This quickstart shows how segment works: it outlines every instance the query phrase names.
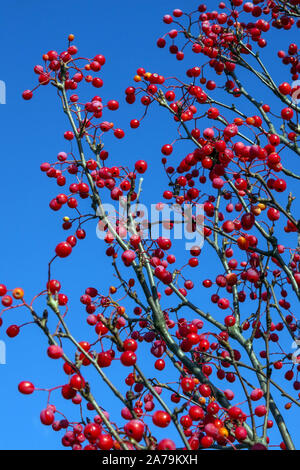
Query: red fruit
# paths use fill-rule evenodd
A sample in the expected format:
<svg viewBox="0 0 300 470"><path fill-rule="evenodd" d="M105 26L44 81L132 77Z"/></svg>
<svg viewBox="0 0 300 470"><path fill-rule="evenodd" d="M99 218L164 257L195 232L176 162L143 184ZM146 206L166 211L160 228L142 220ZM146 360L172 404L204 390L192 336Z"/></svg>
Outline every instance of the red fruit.
<svg viewBox="0 0 300 470"><path fill-rule="evenodd" d="M104 65L106 61L105 56L104 56L100 54L99 54L94 57L94 61L99 62L100 65Z"/></svg>
<svg viewBox="0 0 300 470"><path fill-rule="evenodd" d="M168 144L166 144L162 147L161 151L164 155L168 156L169 155L173 152L173 148L172 145Z"/></svg>
<svg viewBox="0 0 300 470"><path fill-rule="evenodd" d="M174 101L174 100L176 96L174 92L170 90L166 92L165 95L166 99L169 101Z"/></svg>
<svg viewBox="0 0 300 470"><path fill-rule="evenodd" d="M278 210L274 208L269 208L267 212L267 217L268 215L269 220L273 221L277 221L280 217L280 213L279 210Z"/></svg>
<svg viewBox="0 0 300 470"><path fill-rule="evenodd" d="M209 349L210 345L209 341L205 339L202 339L199 343L199 350L203 352L207 351Z"/></svg>
<svg viewBox="0 0 300 470"><path fill-rule="evenodd" d="M137 172L141 174L145 173L147 169L147 165L146 161L142 160L140 160L135 163L135 168Z"/></svg>
<svg viewBox="0 0 300 470"><path fill-rule="evenodd" d="M1 284L0 285L0 297L5 295L7 291L7 289L5 285Z"/></svg>
<svg viewBox="0 0 300 470"><path fill-rule="evenodd" d="M69 385L70 384L67 384L63 386L61 391L63 398L68 399L73 399L76 395L76 390L72 389Z"/></svg>
<svg viewBox="0 0 300 470"><path fill-rule="evenodd" d="M246 439L247 437L247 432L245 428L240 426L235 429L235 436L238 441L242 441Z"/></svg>
<svg viewBox="0 0 300 470"><path fill-rule="evenodd" d="M78 184L78 190L80 194L88 194L89 192L89 188L88 184L82 182Z"/></svg>
<svg viewBox="0 0 300 470"><path fill-rule="evenodd" d="M158 246L163 250L167 250L171 248L172 244L170 240L171 239L169 239L165 237L159 237L157 240Z"/></svg>
<svg viewBox="0 0 300 470"><path fill-rule="evenodd" d="M235 226L234 222L230 221L226 221L222 224L222 228L225 233L230 233L235 230Z"/></svg>
<svg viewBox="0 0 300 470"><path fill-rule="evenodd" d="M220 298L222 299L219 299L218 303L218 307L224 310L228 308L230 304L229 300L225 298Z"/></svg>
<svg viewBox="0 0 300 470"><path fill-rule="evenodd" d="M210 403L209 403L207 407L207 411L209 414L216 415L219 411L220 408L218 404L216 403L218 402L212 402Z"/></svg>
<svg viewBox="0 0 300 470"><path fill-rule="evenodd" d="M124 366L131 366L135 364L137 360L137 358L136 354L132 351L126 351L124 352L123 352L120 358L121 362Z"/></svg>
<svg viewBox="0 0 300 470"><path fill-rule="evenodd" d="M88 295L93 298L97 296L98 294L98 293L97 289L92 287L88 287L85 291L86 295Z"/></svg>
<svg viewBox="0 0 300 470"><path fill-rule="evenodd" d="M274 181L273 186L274 190L278 192L284 192L287 186L285 180L281 179L278 179Z"/></svg>
<svg viewBox="0 0 300 470"><path fill-rule="evenodd" d="M97 439L101 432L101 429L99 425L95 423L90 423L86 425L84 429L84 436L90 441L94 441Z"/></svg>
<svg viewBox="0 0 300 470"><path fill-rule="evenodd" d="M92 80L92 85L97 88L101 88L103 85L103 81L102 79L98 77L94 77Z"/></svg>
<svg viewBox="0 0 300 470"><path fill-rule="evenodd" d="M241 409L235 406L232 407L228 409L228 413L231 418L235 420L240 419L242 415L242 413Z"/></svg>
<svg viewBox="0 0 300 470"><path fill-rule="evenodd" d="M206 157L202 159L201 163L203 167L203 168L208 169L212 167L213 163L212 159L208 157Z"/></svg>
<svg viewBox="0 0 300 470"><path fill-rule="evenodd" d="M287 108L282 109L281 114L282 119L287 120L291 120L293 118L294 112L292 108L286 107Z"/></svg>
<svg viewBox="0 0 300 470"><path fill-rule="evenodd" d="M23 394L31 394L33 393L35 389L34 385L30 382L26 381L23 381L19 383L18 388L19 392Z"/></svg>
<svg viewBox="0 0 300 470"><path fill-rule="evenodd" d="M154 365L154 366L156 369L161 371L162 370L165 368L165 361L162 359L157 359Z"/></svg>
<svg viewBox="0 0 300 470"><path fill-rule="evenodd" d="M125 250L122 254L122 259L126 267L130 266L132 264L136 257L135 252L131 250Z"/></svg>
<svg viewBox="0 0 300 470"><path fill-rule="evenodd" d="M138 346L136 341L130 337L123 342L123 347L124 351L131 351L135 352L136 351Z"/></svg>
<svg viewBox="0 0 300 470"><path fill-rule="evenodd" d="M191 378L186 377L182 379L181 384L182 389L185 393L190 392L195 388L195 383L193 379Z"/></svg>
<svg viewBox="0 0 300 470"><path fill-rule="evenodd" d="M47 289L53 294L58 293L60 291L61 287L61 285L59 281L57 280L50 280L47 284Z"/></svg>
<svg viewBox="0 0 300 470"><path fill-rule="evenodd" d="M97 358L97 362L98 364L101 368L108 367L111 365L112 359L111 355L107 352L102 352L98 354Z"/></svg>
<svg viewBox="0 0 300 470"><path fill-rule="evenodd" d="M8 337L12 338L17 336L19 333L20 332L20 328L16 325L12 325L8 327L6 331Z"/></svg>
<svg viewBox="0 0 300 470"><path fill-rule="evenodd" d="M58 294L58 302L60 306L63 306L67 304L68 302L68 297L64 294Z"/></svg>
<svg viewBox="0 0 300 470"><path fill-rule="evenodd" d="M218 109L214 107L211 107L207 112L208 117L212 119L216 119L219 115L220 113Z"/></svg>
<svg viewBox="0 0 300 470"><path fill-rule="evenodd" d="M33 96L33 92L32 94L31 90L25 90L22 94L23 99L26 100L30 100Z"/></svg>
<svg viewBox="0 0 300 470"><path fill-rule="evenodd" d="M130 121L130 127L133 129L135 129L139 127L140 125L140 121L136 119L134 119Z"/></svg>
<svg viewBox="0 0 300 470"><path fill-rule="evenodd" d="M54 421L55 416L54 415L53 411L51 409L47 408L47 409L42 410L40 414L40 419L42 423L43 424L48 426L52 424Z"/></svg>
<svg viewBox="0 0 300 470"><path fill-rule="evenodd" d="M212 80L208 80L206 86L208 90L214 90L216 87L216 83Z"/></svg>
<svg viewBox="0 0 300 470"><path fill-rule="evenodd" d="M255 412L256 416L261 417L265 416L267 412L267 410L265 406L263 405L261 405L255 408Z"/></svg>
<svg viewBox="0 0 300 470"><path fill-rule="evenodd" d="M64 258L70 255L72 251L72 249L71 245L67 242L60 242L56 247L55 251L58 256L62 258Z"/></svg>
<svg viewBox="0 0 300 470"><path fill-rule="evenodd" d="M108 109L111 110L117 110L119 108L119 104L118 101L114 100L110 100L107 104Z"/></svg>
<svg viewBox="0 0 300 470"><path fill-rule="evenodd" d="M246 273L247 279L249 281L253 283L257 282L258 281L260 276L257 270L252 268L251 268L249 269L248 269Z"/></svg>
<svg viewBox="0 0 300 470"><path fill-rule="evenodd" d="M157 426L163 428L167 427L170 423L171 422L171 418L169 414L168 413L164 411L158 410L153 414L152 419L153 423Z"/></svg>
<svg viewBox="0 0 300 470"><path fill-rule="evenodd" d="M224 132L223 130L224 136L225 138L230 139L238 134L238 127L234 124L229 124L229 125L225 127Z"/></svg>
<svg viewBox="0 0 300 470"><path fill-rule="evenodd" d="M74 136L73 132L71 131L66 131L64 134L64 138L69 141L73 140Z"/></svg>
<svg viewBox="0 0 300 470"><path fill-rule="evenodd" d="M176 450L176 446L174 442L170 439L166 438L159 442L157 446L157 450Z"/></svg>
<svg viewBox="0 0 300 470"><path fill-rule="evenodd" d="M78 229L77 229L76 233L76 237L79 239L84 239L86 237L86 233L85 230L84 230L80 228Z"/></svg>
<svg viewBox="0 0 300 470"><path fill-rule="evenodd" d="M205 436L201 438L200 443L203 448L208 448L212 446L210 445L212 445L214 441L213 437L209 436Z"/></svg>
<svg viewBox="0 0 300 470"><path fill-rule="evenodd" d="M85 384L85 380L80 375L76 374L72 376L70 380L70 385L73 389L77 390L80 390L84 388Z"/></svg>
<svg viewBox="0 0 300 470"><path fill-rule="evenodd" d="M248 184L246 180L242 178L238 178L235 182L235 185L238 190L243 190L247 189Z"/></svg>
<svg viewBox="0 0 300 470"><path fill-rule="evenodd" d="M199 391L200 393L203 397L207 397L211 396L211 390L209 386L210 385L205 384L201 384L199 387Z"/></svg>
<svg viewBox="0 0 300 470"><path fill-rule="evenodd" d="M232 315L230 315L226 317L224 322L227 327L231 327L235 325L236 321L235 317Z"/></svg>
<svg viewBox="0 0 300 470"><path fill-rule="evenodd" d="M289 95L291 91L292 88L291 87L288 82L283 82L278 88L281 94L285 95Z"/></svg>
<svg viewBox="0 0 300 470"><path fill-rule="evenodd" d="M121 139L125 136L125 134L123 130L118 128L119 129L115 129L114 131L114 134L116 138Z"/></svg>
<svg viewBox="0 0 300 470"><path fill-rule="evenodd" d="M173 19L171 15L166 15L163 17L163 21L167 24L171 24L173 21Z"/></svg>
<svg viewBox="0 0 300 470"><path fill-rule="evenodd" d="M203 409L200 406L194 405L192 406L191 406L189 410L189 414L193 421L198 421L202 419L203 419L204 415L205 414Z"/></svg>
<svg viewBox="0 0 300 470"><path fill-rule="evenodd" d="M263 397L263 391L260 389L255 389L251 392L250 396L251 400L256 401L257 401Z"/></svg>
<svg viewBox="0 0 300 470"><path fill-rule="evenodd" d="M1 300L2 305L5 307L10 307L12 305L13 301L12 297L8 295L4 295Z"/></svg>
<svg viewBox="0 0 300 470"><path fill-rule="evenodd" d="M255 220L255 218L253 214L251 213L247 213L243 215L241 219L241 224L244 230L249 230L253 227Z"/></svg>
<svg viewBox="0 0 300 470"><path fill-rule="evenodd" d="M145 427L143 422L139 420L135 419L131 419L128 423L125 424L124 429L125 432L128 437L132 437L134 439L139 443L142 439Z"/></svg>
<svg viewBox="0 0 300 470"><path fill-rule="evenodd" d="M105 450L107 451L113 448L113 443L114 442L112 438L109 434L100 434L97 441L98 448L102 449L100 450Z"/></svg>
<svg viewBox="0 0 300 470"><path fill-rule="evenodd" d="M63 355L63 350L60 346L54 345L52 345L48 347L47 352L48 356L53 359L58 359L62 357Z"/></svg>

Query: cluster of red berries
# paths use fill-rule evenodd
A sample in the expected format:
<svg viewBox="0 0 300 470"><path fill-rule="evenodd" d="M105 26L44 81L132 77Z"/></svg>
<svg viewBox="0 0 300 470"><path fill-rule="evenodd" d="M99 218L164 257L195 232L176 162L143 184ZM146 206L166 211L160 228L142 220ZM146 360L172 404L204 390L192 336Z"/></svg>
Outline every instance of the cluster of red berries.
<svg viewBox="0 0 300 470"><path fill-rule="evenodd" d="M198 311L207 321L179 316L179 308L189 304L190 292L201 283L185 277L185 272L200 266L201 247L196 245L191 248L183 266L178 267L171 236L143 237L151 223L138 208L137 176L147 172L147 161L139 159L131 169L123 165L107 166L108 152L102 141L103 135L111 130L118 139L124 138L124 131L102 117L104 112L118 110L119 104L114 98L107 101L98 95L82 103L76 93L80 83L89 83L99 90L104 84L98 74L105 63L105 56L98 54L92 59L74 58L79 50L72 44L74 36L70 35L67 51L50 51L43 56L44 66L36 65L33 70L38 76L38 86L23 93L24 100L30 100L36 88L52 83L58 90L73 129L64 132L65 140L77 142L80 155L77 159L72 150L58 153L55 163L43 162L40 169L60 187L67 187L67 178L73 178L68 188L49 202L51 210L58 211L68 207L75 216L63 218L63 229L75 231L55 247L55 257L68 258L78 241L87 237L83 226L91 218L80 209L80 200L91 200L94 207L102 194L117 202L128 196L134 226L127 242L128 216L118 218L114 232L107 217L101 217L98 228L105 232L106 254L115 264L119 258L126 268L135 268L139 281L146 265L156 303L178 295L183 304L162 308L164 328L160 330L149 316L149 310L138 299L134 279L124 280L117 269L120 285L111 287L105 296L96 287L88 287L79 299L88 314L86 319L94 337L77 343L73 358L69 360L62 344L51 336L47 354L50 359L64 361L63 370L67 377L66 383L59 387L62 397L79 406L87 396L87 411L98 412L91 400L84 368L95 367L98 371L121 364L130 371L124 380L128 405L120 411L126 424L117 428L105 411L102 417L98 414L89 422L74 422L65 418L56 421L57 407L48 404L40 416L41 422L57 431L64 430L62 444L75 450L118 449L124 445L129 449L139 448L138 443L145 442L150 448L162 450L175 449L176 445L171 439L156 439L157 428L167 428L175 417L165 409L157 409L157 397L173 404L182 403L179 421L183 436L191 449L208 448L215 444L226 447L249 442L248 413L243 411L244 405L266 399L263 388L253 388L244 402L233 406L234 391L212 385L212 381L234 383L241 379L235 367L242 359L243 352L232 348L230 340L242 331L257 350L260 359L267 360L274 373L287 366L284 376L300 397L299 365L294 364L279 342L287 332L292 335L297 329L297 323L288 300L288 288L293 288L296 294L300 286L300 247L285 247L273 234L299 232L299 224L290 211L292 199L288 199L288 210L281 202L287 191L286 151L297 144L297 113L292 98L295 91L287 81L272 89L283 105L276 119L285 130L283 134L268 125L272 111L268 104L259 104L256 111L237 111L237 117L228 119L223 115L225 106L214 98L220 88L216 80L206 78L210 69L215 76L223 78L222 91L237 99L248 96L235 74L256 46L263 49L267 44L265 36L271 26L289 31L295 21L289 14L300 2L292 0L283 10L274 2L232 0L230 9L225 13L225 3L219 3L220 12L208 10L204 4L189 16L194 29L189 30L182 22L187 17L179 8L163 18L164 23L173 27L156 45L162 49L171 41L169 52L182 62L189 46L198 64L185 70L185 79L168 78L139 67L134 78L135 85L125 89L126 103L133 105L139 95L144 117L150 105L158 103L167 110L178 127L179 138L161 146L162 162L168 183L161 195L166 202L155 205L160 212L166 204L175 204L180 209L186 204L194 208L203 205L203 217L195 217L187 224L190 233L202 228L205 241L215 248L223 266L214 281L207 278L202 281L203 288L215 288L209 300L227 315L215 321L220 331L216 333L209 325L209 316ZM156 371L164 371L169 357L169 336L189 363L197 365L197 374L182 360L176 362L176 378L169 384L147 383L137 371L142 348L149 346ZM64 308L64 315L58 318L60 326L68 311L68 297L62 293L60 281L49 278L46 288L40 295L46 295L54 312ZM23 289L14 289L11 296L4 285L0 285L0 296L4 310L13 308L13 297L32 311L32 306L25 303ZM292 80L299 78L298 47L291 43L287 53L278 53L284 64L290 64ZM253 419L264 418L267 430L273 427L267 405L260 404L253 409ZM129 316L120 298L115 301L116 293L125 286L126 294L138 303ZM187 138L193 146L180 162L176 162L176 141ZM20 393L30 394L37 390L31 382L24 381L19 384ZM274 310L284 309L279 321L266 318L272 301ZM87 160L81 155L84 140L95 156ZM7 330L8 337L17 336L21 326L10 325ZM243 309L243 303L249 299L259 307ZM131 119L130 127L137 130L142 119ZM163 220L164 227L174 230L174 220ZM187 41L183 49L174 43L182 37ZM252 21L241 21L243 14L252 16ZM214 241L222 236L222 250ZM200 66L198 58L204 56L205 63ZM278 303L273 288L281 294ZM274 353L277 359L270 364L270 358ZM148 416L153 424L146 426ZM201 119L208 123L200 127Z"/></svg>

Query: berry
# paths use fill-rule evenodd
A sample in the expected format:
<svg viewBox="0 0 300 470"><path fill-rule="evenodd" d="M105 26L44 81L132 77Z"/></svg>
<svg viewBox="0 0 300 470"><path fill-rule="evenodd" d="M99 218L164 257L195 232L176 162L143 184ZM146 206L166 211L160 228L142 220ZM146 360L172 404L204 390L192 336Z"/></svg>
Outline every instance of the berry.
<svg viewBox="0 0 300 470"><path fill-rule="evenodd" d="M61 347L54 345L52 345L48 347L47 352L48 356L53 359L58 359L62 357L63 355L63 351Z"/></svg>
<svg viewBox="0 0 300 470"><path fill-rule="evenodd" d="M72 249L71 245L67 242L60 242L56 247L55 251L57 255L61 258L64 258L70 255L72 251Z"/></svg>
<svg viewBox="0 0 300 470"><path fill-rule="evenodd" d="M144 160L140 160L135 163L135 168L138 173L142 174L146 172L147 168L147 164Z"/></svg>
<svg viewBox="0 0 300 470"><path fill-rule="evenodd" d="M34 385L30 382L26 381L23 381L19 383L18 388L19 392L23 394L31 394L33 393L35 389Z"/></svg>
<svg viewBox="0 0 300 470"><path fill-rule="evenodd" d="M169 414L167 412L158 410L153 414L152 419L153 423L157 426L163 428L167 427L170 423L171 422L171 418Z"/></svg>

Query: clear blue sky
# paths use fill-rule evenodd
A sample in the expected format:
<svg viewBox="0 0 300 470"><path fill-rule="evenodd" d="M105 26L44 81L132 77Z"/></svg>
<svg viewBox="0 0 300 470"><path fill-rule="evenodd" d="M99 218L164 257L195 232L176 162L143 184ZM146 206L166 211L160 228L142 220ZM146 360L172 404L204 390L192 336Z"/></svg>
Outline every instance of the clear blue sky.
<svg viewBox="0 0 300 470"><path fill-rule="evenodd" d="M162 16L176 8L194 9L198 3L191 0L175 4L170 0L149 2L131 1L100 2L94 0L69 2L54 0L47 2L12 0L1 5L0 35L2 47L0 79L5 81L7 88L7 105L0 105L1 127L1 162L0 187L1 215L1 255L0 280L10 287L23 286L28 298L44 288L47 277L47 264L55 246L65 235L60 226L61 213L52 213L48 207L49 200L58 194L58 188L39 171L39 164L44 161L53 161L58 151L69 151L62 133L69 128L56 100L54 90L46 87L38 92L29 104L21 99L22 90L33 87L36 77L33 72L33 66L42 62L41 55L51 49L63 50L68 34L73 33L81 55L91 57L98 53L104 54L108 60L103 70L104 85L103 96L107 99L118 99L122 105L119 111L110 118L128 133L122 144L111 139L111 163L123 161L129 164L141 158L149 161L149 174L155 175L145 185L144 194L148 201L155 185L158 201L161 193L159 186L164 180L160 167L160 147L175 137L175 126L171 133L165 120L157 110L152 113L153 121L149 120L137 132L128 128L130 119L139 117L140 108L127 105L124 100L124 89L130 84L137 68L141 67L167 75L175 75L182 66L169 54L156 48L156 39L168 30L161 21ZM37 328L26 326L18 337L7 342L7 365L0 365L0 414L1 418L0 449L53 449L57 447L60 436L39 423L39 413L46 403L46 395L41 392L29 397L18 394L17 385L23 379L31 380L36 386L45 387L63 384L66 379L59 364L46 358L46 341ZM91 285L107 287L110 283L107 274L109 262L103 255L103 248L96 238L93 225L87 238L69 259L55 265L56 276L63 280L63 290L71 299L71 314L73 331L84 339L84 332L89 331L85 325L85 314L79 303L79 298L85 287ZM275 43L268 58L272 72L278 81L288 80L287 69L282 69L279 78L275 51L284 47L278 38L278 32L271 32L268 37ZM28 317L25 312L16 311L5 318L5 324L0 333L0 339L4 337L4 329L10 323L25 323ZM112 406L106 390L99 380L96 389L108 410ZM213 274L217 267L206 264L205 274L199 271L199 282ZM72 405L61 400L57 392L57 400L52 400L64 411L73 410ZM203 310L210 309L207 293L201 298ZM294 431L297 426L291 413L289 423ZM190 65L197 65L194 58Z"/></svg>

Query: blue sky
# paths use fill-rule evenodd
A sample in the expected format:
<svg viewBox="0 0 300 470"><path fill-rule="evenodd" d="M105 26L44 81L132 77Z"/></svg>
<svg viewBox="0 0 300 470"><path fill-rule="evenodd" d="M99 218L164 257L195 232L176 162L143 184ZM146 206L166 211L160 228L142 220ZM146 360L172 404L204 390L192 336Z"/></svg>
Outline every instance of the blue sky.
<svg viewBox="0 0 300 470"><path fill-rule="evenodd" d="M98 53L104 54L107 60L102 77L104 81L103 95L105 99L118 99L121 104L120 110L109 118L126 130L126 139L121 142L108 138L112 164L123 160L128 165L141 158L149 161L149 177L144 186L144 197L149 201L155 191L161 197L161 185L165 180L160 167L160 147L175 138L175 125L171 130L167 120L158 110L151 111L151 116L138 131L130 130L129 121L141 115L141 108L127 105L124 100L124 90L130 84L137 68L141 67L170 76L183 73L182 66L169 54L156 48L156 39L168 30L161 21L162 16L177 7L192 9L198 4L190 0L176 4L170 0L147 3L134 0L127 2L101 2L90 0L84 3L78 0L69 2L54 0L50 2L12 0L2 5L0 35L2 50L0 79L5 81L7 89L7 105L0 105L1 125L1 160L0 189L1 213L1 256L0 281L11 287L22 286L29 298L44 288L47 277L47 264L56 244L65 237L60 225L61 215L48 210L49 200L58 194L58 187L40 172L39 167L42 161L54 161L58 151L69 151L62 134L68 127L53 90L48 87L38 91L28 104L21 99L22 90L33 87L36 77L33 72L33 66L42 62L41 55L51 49L61 50L65 47L68 34L73 33L81 55L91 57ZM46 341L37 328L26 326L17 338L7 341L7 364L0 367L1 386L0 391L0 449L56 449L60 436L39 423L39 413L46 403L46 395L41 392L27 398L17 393L17 385L23 379L31 380L36 386L45 387L63 384L65 380L61 365L46 358ZM109 261L103 255L103 247L95 236L95 229L91 225L89 235L66 261L55 263L55 273L63 282L63 290L71 299L71 311L73 330L79 337L89 331L85 325L85 314L78 299L88 285L106 288L111 282L108 277ZM276 51L284 46L277 32L270 32L268 38L274 45L270 50L267 60L277 82L289 81L288 68L282 68L279 77ZM4 328L11 323L25 323L28 318L25 312L15 311L6 316L4 326L0 332L0 338L4 338ZM96 388L108 410L112 403L100 381ZM199 282L215 273L216 267L205 262L205 274L199 272ZM61 401L58 394L56 402L62 411L72 412L71 404ZM204 293L202 309L210 309L209 296ZM188 150L180 143L177 149L178 156L186 154ZM298 427L291 414L289 421L292 430ZM291 156L294 170L300 164ZM189 66L196 65L194 57ZM292 33L287 35L291 43ZM299 188L292 186L294 192Z"/></svg>

